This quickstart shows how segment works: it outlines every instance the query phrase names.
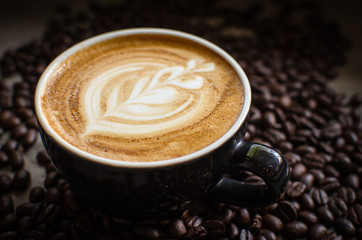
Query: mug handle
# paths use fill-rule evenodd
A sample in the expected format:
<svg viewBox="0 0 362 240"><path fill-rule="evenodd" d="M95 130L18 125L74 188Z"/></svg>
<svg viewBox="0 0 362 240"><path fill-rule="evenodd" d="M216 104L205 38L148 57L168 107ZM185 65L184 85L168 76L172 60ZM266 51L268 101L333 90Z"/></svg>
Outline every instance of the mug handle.
<svg viewBox="0 0 362 240"><path fill-rule="evenodd" d="M232 174L242 171L248 171L257 175L263 179L266 184L256 184L244 182L224 176L210 192L212 199L226 203L233 204L248 208L251 207L261 207L272 203L280 199L285 189L289 179L290 174L288 164L284 157L276 151L269 147L262 144L245 142L241 140L236 140L233 145L233 147L226 158L226 173Z"/></svg>

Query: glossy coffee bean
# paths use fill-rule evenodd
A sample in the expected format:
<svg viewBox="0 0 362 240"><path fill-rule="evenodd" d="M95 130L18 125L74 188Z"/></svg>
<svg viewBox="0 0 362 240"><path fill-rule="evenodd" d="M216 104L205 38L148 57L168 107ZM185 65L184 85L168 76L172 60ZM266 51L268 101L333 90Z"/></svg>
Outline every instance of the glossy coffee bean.
<svg viewBox="0 0 362 240"><path fill-rule="evenodd" d="M1 193L4 193L10 190L12 186L12 181L9 175L5 173L1 173L3 174L0 174L0 189Z"/></svg>
<svg viewBox="0 0 362 240"><path fill-rule="evenodd" d="M187 231L185 226L182 220L178 219L174 219L176 220L171 221L168 226L168 232L171 237L178 238L182 237L186 232Z"/></svg>
<svg viewBox="0 0 362 240"><path fill-rule="evenodd" d="M263 216L263 220L262 227L268 229L269 229L274 232L280 232L283 228L283 223L277 216L270 214L266 214Z"/></svg>
<svg viewBox="0 0 362 240"><path fill-rule="evenodd" d="M38 186L39 187L36 187L32 188L29 194L29 201L33 203L40 202L45 198L45 192L43 188Z"/></svg>
<svg viewBox="0 0 362 240"><path fill-rule="evenodd" d="M320 224L314 224L310 229L308 234L308 238L312 240L319 240L326 235L327 231L327 229L324 225Z"/></svg>
<svg viewBox="0 0 362 240"><path fill-rule="evenodd" d="M235 217L235 223L242 228L245 228L249 226L251 219L250 214L248 210L244 208L241 208L236 212Z"/></svg>
<svg viewBox="0 0 362 240"><path fill-rule="evenodd" d="M13 200L9 195L1 195L0 198L0 216L7 215L5 214L13 213L14 209L14 205Z"/></svg>
<svg viewBox="0 0 362 240"><path fill-rule="evenodd" d="M285 225L285 227L283 231L284 234L287 239L295 239L304 237L308 232L308 227L303 222L297 221L293 221L295 222L291 222Z"/></svg>
<svg viewBox="0 0 362 240"><path fill-rule="evenodd" d="M30 182L30 174L27 170L21 169L22 170L17 171L14 176L12 181L12 185L14 189L19 190L21 190L26 189Z"/></svg>
<svg viewBox="0 0 362 240"><path fill-rule="evenodd" d="M338 232L340 232L343 236L347 237L351 237L355 234L356 230L355 227L352 222L345 218L337 218L335 221L334 227L336 228Z"/></svg>
<svg viewBox="0 0 362 240"><path fill-rule="evenodd" d="M321 206L316 209L316 214L321 223L325 224L326 225L330 225L334 222L334 218L335 220L333 213L328 209L329 208L325 206Z"/></svg>
<svg viewBox="0 0 362 240"><path fill-rule="evenodd" d="M340 198L336 197L335 197L329 199L328 206L329 208L336 218L340 217L344 217L347 213L348 208L346 203Z"/></svg>

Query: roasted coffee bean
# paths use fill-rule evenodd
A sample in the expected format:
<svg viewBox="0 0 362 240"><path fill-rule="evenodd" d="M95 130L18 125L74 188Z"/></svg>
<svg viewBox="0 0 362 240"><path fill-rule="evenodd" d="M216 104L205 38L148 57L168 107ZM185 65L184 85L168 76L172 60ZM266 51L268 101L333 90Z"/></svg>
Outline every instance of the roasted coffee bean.
<svg viewBox="0 0 362 240"><path fill-rule="evenodd" d="M331 225L333 223L335 218L334 217L333 213L328 209L329 208L325 206L321 206L316 209L316 214L318 218L321 222L322 223L326 225Z"/></svg>
<svg viewBox="0 0 362 240"><path fill-rule="evenodd" d="M339 170L340 171L343 173L348 173L352 171L353 169L353 165L351 160L348 155L342 152L338 152L335 156L335 160Z"/></svg>
<svg viewBox="0 0 362 240"><path fill-rule="evenodd" d="M5 192L10 190L12 185L12 181L9 175L5 173L1 173L3 174L0 174L0 191L1 193L5 193Z"/></svg>
<svg viewBox="0 0 362 240"><path fill-rule="evenodd" d="M35 203L40 202L45 198L45 192L43 188L41 187L35 187L33 188L32 188L29 194L29 200L31 203Z"/></svg>
<svg viewBox="0 0 362 240"><path fill-rule="evenodd" d="M304 164L299 163L295 165L292 169L291 178L295 180L298 180L306 173L307 169Z"/></svg>
<svg viewBox="0 0 362 240"><path fill-rule="evenodd" d="M145 239L155 239L155 240L160 238L160 234L158 230L155 228L151 226L147 225L140 224L135 226L134 230L137 235L138 236Z"/></svg>
<svg viewBox="0 0 362 240"><path fill-rule="evenodd" d="M295 222L291 222L285 225L283 232L286 238L288 239L292 239L301 238L305 236L308 232L308 228L303 222L297 221L293 221Z"/></svg>
<svg viewBox="0 0 362 240"><path fill-rule="evenodd" d="M351 206L350 206L348 210L348 218L354 225L359 226L357 225L362 225L362 205L360 204L355 204Z"/></svg>
<svg viewBox="0 0 362 240"><path fill-rule="evenodd" d="M322 181L325 177L324 173L319 169L311 169L309 172L315 177L315 181L317 184Z"/></svg>
<svg viewBox="0 0 362 240"><path fill-rule="evenodd" d="M308 145L301 145L295 148L295 152L301 155L302 155L311 154L309 153L315 154L316 152L316 148L312 146ZM310 137L311 133L311 131L307 136L305 137ZM301 135L300 132L299 135Z"/></svg>
<svg viewBox="0 0 362 240"><path fill-rule="evenodd" d="M16 226L17 219L15 215L13 214L7 214L0 218L0 230L1 232L5 231L14 230Z"/></svg>
<svg viewBox="0 0 362 240"><path fill-rule="evenodd" d="M58 232L51 236L50 240L67 240L71 239L69 235L70 234L68 234L65 232Z"/></svg>
<svg viewBox="0 0 362 240"><path fill-rule="evenodd" d="M222 221L218 220L205 220L207 221L203 221L202 225L206 230L208 234L208 236L213 237L220 237L225 235L226 231L226 227L224 223Z"/></svg>
<svg viewBox="0 0 362 240"><path fill-rule="evenodd" d="M256 214L255 214L252 219L250 229L252 230L256 230L261 228L263 220L261 216L262 215Z"/></svg>
<svg viewBox="0 0 362 240"><path fill-rule="evenodd" d="M45 188L49 188L55 186L55 185L57 181L60 176L58 172L56 171L53 171L49 172L46 176L46 177L44 181L44 186Z"/></svg>
<svg viewBox="0 0 362 240"><path fill-rule="evenodd" d="M347 213L348 208L346 204L342 199L337 197L334 197L329 199L328 206L331 211L334 215L336 217L344 217Z"/></svg>
<svg viewBox="0 0 362 240"><path fill-rule="evenodd" d="M16 240L18 236L17 232L13 231L9 231L1 233L0 234L0 239L5 240Z"/></svg>
<svg viewBox="0 0 362 240"><path fill-rule="evenodd" d="M248 210L244 208L240 208L240 209L236 211L235 218L235 222L237 225L238 226L242 228L245 228L249 226L251 219L251 218L250 214Z"/></svg>
<svg viewBox="0 0 362 240"><path fill-rule="evenodd" d="M332 139L341 136L342 132L342 128L341 124L335 121L330 121L323 130L323 136L328 139Z"/></svg>
<svg viewBox="0 0 362 240"><path fill-rule="evenodd" d="M214 215L214 218L219 219L219 220L224 222L225 224L229 224L234 219L234 215L235 215L231 209L226 209L221 212L221 213L216 215L215 217Z"/></svg>
<svg viewBox="0 0 362 240"><path fill-rule="evenodd" d="M28 216L34 221L37 219L40 213L41 209L41 204L38 204L25 202L25 203L20 204L16 209L16 216L20 217L23 216Z"/></svg>
<svg viewBox="0 0 362 240"><path fill-rule="evenodd" d="M305 174L304 174L300 180L306 187L306 191L309 191L313 186L315 177L311 173L307 173Z"/></svg>
<svg viewBox="0 0 362 240"><path fill-rule="evenodd" d="M259 229L257 233L257 235L256 239L275 240L277 240L277 237L275 233L267 229Z"/></svg>
<svg viewBox="0 0 362 240"><path fill-rule="evenodd" d="M27 232L26 231L25 238L26 239L32 239L41 240L45 240L47 239L47 235L44 233L40 231L35 230L31 230Z"/></svg>
<svg viewBox="0 0 362 240"><path fill-rule="evenodd" d="M270 214L266 214L263 216L263 220L262 227L268 229L269 229L274 232L278 233L279 232L283 229L283 223L277 216Z"/></svg>
<svg viewBox="0 0 362 240"><path fill-rule="evenodd" d="M335 177L337 178L340 177L340 173L339 172L334 166L330 165L326 166L324 169L324 174L325 172L326 176Z"/></svg>
<svg viewBox="0 0 362 240"><path fill-rule="evenodd" d="M30 128L22 138L21 141L21 143L24 148L28 148L33 145L36 141L38 134L37 130L33 128Z"/></svg>
<svg viewBox="0 0 362 240"><path fill-rule="evenodd" d="M299 199L300 205L301 205L301 209L307 210L311 210L315 208L315 206L314 202L312 198L308 193L304 193Z"/></svg>
<svg viewBox="0 0 362 240"><path fill-rule="evenodd" d="M42 166L44 166L50 163L50 159L48 155L45 151L39 151L36 157L37 159L37 163Z"/></svg>
<svg viewBox="0 0 362 240"><path fill-rule="evenodd" d="M301 156L293 152L288 152L284 154L284 156L287 160L289 165L292 166L301 161L302 157L301 159Z"/></svg>
<svg viewBox="0 0 362 240"><path fill-rule="evenodd" d="M60 206L53 204L49 204L44 210L42 214L42 215L44 219L47 224L53 225L59 222L63 218L64 214L64 210Z"/></svg>
<svg viewBox="0 0 362 240"><path fill-rule="evenodd" d="M235 239L240 233L239 228L233 223L231 223L230 226L228 233L230 239Z"/></svg>
<svg viewBox="0 0 362 240"><path fill-rule="evenodd" d="M34 112L31 109L27 108L17 108L15 111L15 115L22 119L23 120L25 120L29 118L34 116Z"/></svg>
<svg viewBox="0 0 362 240"><path fill-rule="evenodd" d="M0 150L0 168L9 164L9 157L7 153L3 151Z"/></svg>
<svg viewBox="0 0 362 240"><path fill-rule="evenodd" d="M10 130L14 128L20 124L21 124L21 119L15 116L12 116L6 120L2 125L4 129L8 129Z"/></svg>
<svg viewBox="0 0 362 240"><path fill-rule="evenodd" d="M17 226L17 230L20 234L24 234L29 231L32 227L32 221L30 217L28 216L22 216L19 220L18 218Z"/></svg>
<svg viewBox="0 0 362 240"><path fill-rule="evenodd" d="M307 167L311 168L322 169L325 165L326 161L321 155L313 153L308 153L306 154L305 154L303 159L302 161Z"/></svg>
<svg viewBox="0 0 362 240"><path fill-rule="evenodd" d="M313 212L305 210L304 211L300 211L298 214L298 219L305 223L306 225L310 226L318 223L318 219L316 215Z"/></svg>
<svg viewBox="0 0 362 240"><path fill-rule="evenodd" d="M14 205L13 200L9 195L0 195L0 216L7 215L5 214L13 213L14 209Z"/></svg>
<svg viewBox="0 0 362 240"><path fill-rule="evenodd" d="M327 229L324 225L320 224L316 224L312 226L309 231L308 238L312 240L319 240L326 235L327 231Z"/></svg>
<svg viewBox="0 0 362 240"><path fill-rule="evenodd" d="M289 182L289 183L286 189L286 194L291 197L293 198L297 198L301 196L305 191L306 190L306 186L301 182L297 181L293 182Z"/></svg>
<svg viewBox="0 0 362 240"><path fill-rule="evenodd" d="M319 187L325 191L328 192L332 192L338 190L340 187L340 183L338 179L334 177L326 177L326 178L319 182Z"/></svg>
<svg viewBox="0 0 362 240"><path fill-rule="evenodd" d="M14 189L18 190L22 190L26 188L29 184L30 180L30 173L26 170L22 169L18 171L17 171L14 176L12 181L12 185Z"/></svg>
<svg viewBox="0 0 362 240"><path fill-rule="evenodd" d="M46 196L47 200L51 203L55 203L59 204L63 202L63 194L58 188L54 187L50 187L46 192Z"/></svg>
<svg viewBox="0 0 362 240"><path fill-rule="evenodd" d="M294 206L290 202L286 201L281 201L278 205L275 211L275 214L284 222L290 222L296 219L297 215L297 211Z"/></svg>
<svg viewBox="0 0 362 240"><path fill-rule="evenodd" d="M355 202L357 198L357 196L354 190L350 187L341 187L338 192L338 196L342 199L348 204L351 204Z"/></svg>
<svg viewBox="0 0 362 240"><path fill-rule="evenodd" d="M360 180L358 175L356 174L349 174L346 179L346 181L347 185L355 189L359 189L360 185Z"/></svg>
<svg viewBox="0 0 362 240"><path fill-rule="evenodd" d="M168 226L168 230L169 236L173 237L174 238L179 238L183 236L186 232L187 231L185 226L182 220L178 219L175 219L170 222Z"/></svg>
<svg viewBox="0 0 362 240"><path fill-rule="evenodd" d="M314 201L314 203L318 206L327 204L328 200L328 194L322 189L315 189L312 193L312 197Z"/></svg>
<svg viewBox="0 0 362 240"><path fill-rule="evenodd" d="M13 139L10 139L4 144L3 149L8 155L12 152L17 149L19 145L18 141L17 141Z"/></svg>
<svg viewBox="0 0 362 240"><path fill-rule="evenodd" d="M76 212L80 210L80 205L79 200L75 192L71 190L66 190L64 193L64 199L66 204L72 211Z"/></svg>
<svg viewBox="0 0 362 240"><path fill-rule="evenodd" d="M241 229L240 233L240 237L237 239L242 240L254 240L254 236L253 235L249 230L245 229Z"/></svg>
<svg viewBox="0 0 362 240"><path fill-rule="evenodd" d="M13 150L9 152L9 157L10 161L9 162L13 170L18 170L22 168L24 164L24 155L22 151L20 150Z"/></svg>
<svg viewBox="0 0 362 240"><path fill-rule="evenodd" d="M11 137L14 139L18 140L25 136L25 134L26 134L28 130L26 126L23 124L19 124L19 125L13 128L11 132Z"/></svg>
<svg viewBox="0 0 362 240"><path fill-rule="evenodd" d="M341 233L343 236L347 237L351 237L355 234L356 230L354 224L353 226L352 222L345 218L337 218L335 221L334 227L335 227L337 231Z"/></svg>

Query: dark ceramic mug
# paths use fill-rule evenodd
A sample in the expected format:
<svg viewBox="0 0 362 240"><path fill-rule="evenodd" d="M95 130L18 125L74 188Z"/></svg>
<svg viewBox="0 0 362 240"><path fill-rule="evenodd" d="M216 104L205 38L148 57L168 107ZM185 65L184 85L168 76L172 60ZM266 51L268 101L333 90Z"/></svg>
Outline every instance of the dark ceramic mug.
<svg viewBox="0 0 362 240"><path fill-rule="evenodd" d="M71 186L85 198L100 208L113 214L131 216L150 216L167 214L183 207L194 200L207 196L216 200L247 207L257 207L277 201L281 196L286 186L289 176L289 170L286 160L274 150L264 145L244 142L243 138L251 105L251 91L249 82L244 72L237 62L227 53L213 44L196 36L174 30L144 28L116 31L100 35L84 41L72 47L59 56L49 65L40 78L35 95L35 108L43 143L55 167L67 180ZM225 59L234 69L237 73L245 91L244 105L234 125L219 139L210 145L194 153L174 159L150 162L125 162L98 157L78 149L65 141L50 127L42 111L41 104L41 99L47 82L59 63L76 52L92 44L118 36L141 34L162 34L187 39L210 49ZM246 170L256 174L264 180L264 185L248 183L226 177L226 175Z"/></svg>

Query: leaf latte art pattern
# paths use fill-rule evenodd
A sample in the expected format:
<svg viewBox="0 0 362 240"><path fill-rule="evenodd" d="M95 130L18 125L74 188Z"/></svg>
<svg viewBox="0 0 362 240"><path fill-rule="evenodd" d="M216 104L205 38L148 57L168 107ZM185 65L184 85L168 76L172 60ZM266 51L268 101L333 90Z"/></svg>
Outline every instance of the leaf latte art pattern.
<svg viewBox="0 0 362 240"><path fill-rule="evenodd" d="M199 107L204 107L206 99L203 98L204 94L203 88L205 84L209 84L207 80L202 76L202 72L212 72L215 68L215 64L211 62L207 63L197 60L189 60L185 66L168 66L164 63L148 62L129 63L112 69L99 75L89 83L83 98L87 120L85 131L85 135L94 134L123 134L121 135L136 134L141 135L170 129L198 116Z"/></svg>

